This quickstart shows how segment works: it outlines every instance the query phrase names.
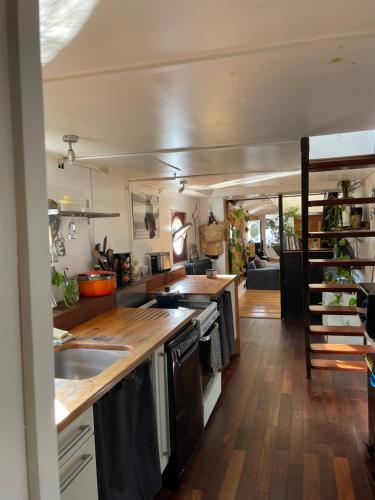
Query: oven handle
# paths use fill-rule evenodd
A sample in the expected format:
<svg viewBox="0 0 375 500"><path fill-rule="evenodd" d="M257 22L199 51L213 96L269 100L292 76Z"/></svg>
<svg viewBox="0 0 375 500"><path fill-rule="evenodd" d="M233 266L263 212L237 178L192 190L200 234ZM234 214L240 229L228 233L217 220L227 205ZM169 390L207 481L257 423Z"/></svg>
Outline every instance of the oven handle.
<svg viewBox="0 0 375 500"><path fill-rule="evenodd" d="M214 322L202 336L200 339L200 340L204 342L209 340L211 339L211 335L212 331L219 327L218 323L216 322Z"/></svg>
<svg viewBox="0 0 375 500"><path fill-rule="evenodd" d="M200 342L205 343L203 342L207 342L211 340L211 334L209 333L204 335L200 338Z"/></svg>

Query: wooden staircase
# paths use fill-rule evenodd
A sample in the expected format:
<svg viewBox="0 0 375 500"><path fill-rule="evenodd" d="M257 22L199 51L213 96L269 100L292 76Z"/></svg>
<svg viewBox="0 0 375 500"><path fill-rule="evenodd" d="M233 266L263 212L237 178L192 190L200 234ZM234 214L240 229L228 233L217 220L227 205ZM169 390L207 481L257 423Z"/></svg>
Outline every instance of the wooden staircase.
<svg viewBox="0 0 375 500"><path fill-rule="evenodd" d="M364 326L328 326L320 324L311 324L312 320L316 321L317 317L325 315L364 315L366 310L360 307L340 306L310 305L310 299L314 294L326 292L345 292L354 293L359 292L358 284L341 284L309 283L309 269L313 266L325 267L329 266L340 267L354 267L375 266L375 259L315 259L309 258L308 238L325 238L323 239L357 237L361 238L374 237L375 231L363 229L357 230L340 230L312 232L308 230L308 211L309 207L323 206L321 207L361 204L375 204L375 197L350 198L346 199L309 200L309 175L315 172L320 172L371 167L375 167L375 155L367 155L313 160L309 160L309 138L302 138L301 143L302 177L302 248L304 295L304 322L307 378L311 379L311 370L327 370L357 372L367 371L367 366L364 360L365 355L375 350L371 345L367 345L367 334ZM324 342L327 336L338 336L359 337L363 338L363 345ZM312 337L315 341L311 342Z"/></svg>

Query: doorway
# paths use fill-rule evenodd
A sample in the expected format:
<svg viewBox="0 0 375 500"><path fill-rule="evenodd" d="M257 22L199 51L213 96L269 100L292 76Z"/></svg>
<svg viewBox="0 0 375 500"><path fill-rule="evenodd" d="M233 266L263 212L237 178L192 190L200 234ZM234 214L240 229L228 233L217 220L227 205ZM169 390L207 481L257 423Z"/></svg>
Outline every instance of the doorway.
<svg viewBox="0 0 375 500"><path fill-rule="evenodd" d="M280 287L280 256L279 211L278 196L248 199L228 202L228 218L230 222L230 237L229 254L230 272L240 275L239 300L239 309L240 317L253 318L269 318L276 319L281 317Z"/></svg>

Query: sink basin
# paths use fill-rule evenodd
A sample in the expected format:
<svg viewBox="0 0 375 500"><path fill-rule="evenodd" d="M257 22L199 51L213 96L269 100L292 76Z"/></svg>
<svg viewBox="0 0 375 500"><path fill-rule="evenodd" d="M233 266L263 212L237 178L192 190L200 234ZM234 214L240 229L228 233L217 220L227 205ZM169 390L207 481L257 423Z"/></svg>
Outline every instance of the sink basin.
<svg viewBox="0 0 375 500"><path fill-rule="evenodd" d="M127 351L110 350L83 348L85 349L67 349L55 352L55 378L66 379L85 379L93 377L99 374L105 369L117 361L125 357L130 353Z"/></svg>

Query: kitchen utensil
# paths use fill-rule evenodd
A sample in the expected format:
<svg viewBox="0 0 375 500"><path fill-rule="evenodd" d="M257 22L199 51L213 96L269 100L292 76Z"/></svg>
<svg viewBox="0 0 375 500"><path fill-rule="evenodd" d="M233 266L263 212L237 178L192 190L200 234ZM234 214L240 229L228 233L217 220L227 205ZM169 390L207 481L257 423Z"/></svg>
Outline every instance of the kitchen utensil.
<svg viewBox="0 0 375 500"><path fill-rule="evenodd" d="M112 249L110 248L109 248L106 253L106 255L108 266L111 271L113 271L113 255L114 253Z"/></svg>
<svg viewBox="0 0 375 500"><path fill-rule="evenodd" d="M77 234L76 225L74 217L73 216L69 223L68 228L68 236L69 240L75 239L77 238Z"/></svg>
<svg viewBox="0 0 375 500"><path fill-rule="evenodd" d="M99 253L101 257L101 262L102 262L105 269L105 270L109 270L109 266L107 258L105 253L101 251Z"/></svg>
<svg viewBox="0 0 375 500"><path fill-rule="evenodd" d="M95 249L92 252L93 257L97 259L100 265L103 270L108 271L107 260L104 254L101 252Z"/></svg>
<svg viewBox="0 0 375 500"><path fill-rule="evenodd" d="M106 254L107 244L107 236L105 236L103 242L103 253Z"/></svg>
<svg viewBox="0 0 375 500"><path fill-rule="evenodd" d="M80 295L87 297L96 297L101 296L108 295L112 294L116 286L116 274L112 272L106 271L90 271L92 272L80 273L78 276Z"/></svg>

